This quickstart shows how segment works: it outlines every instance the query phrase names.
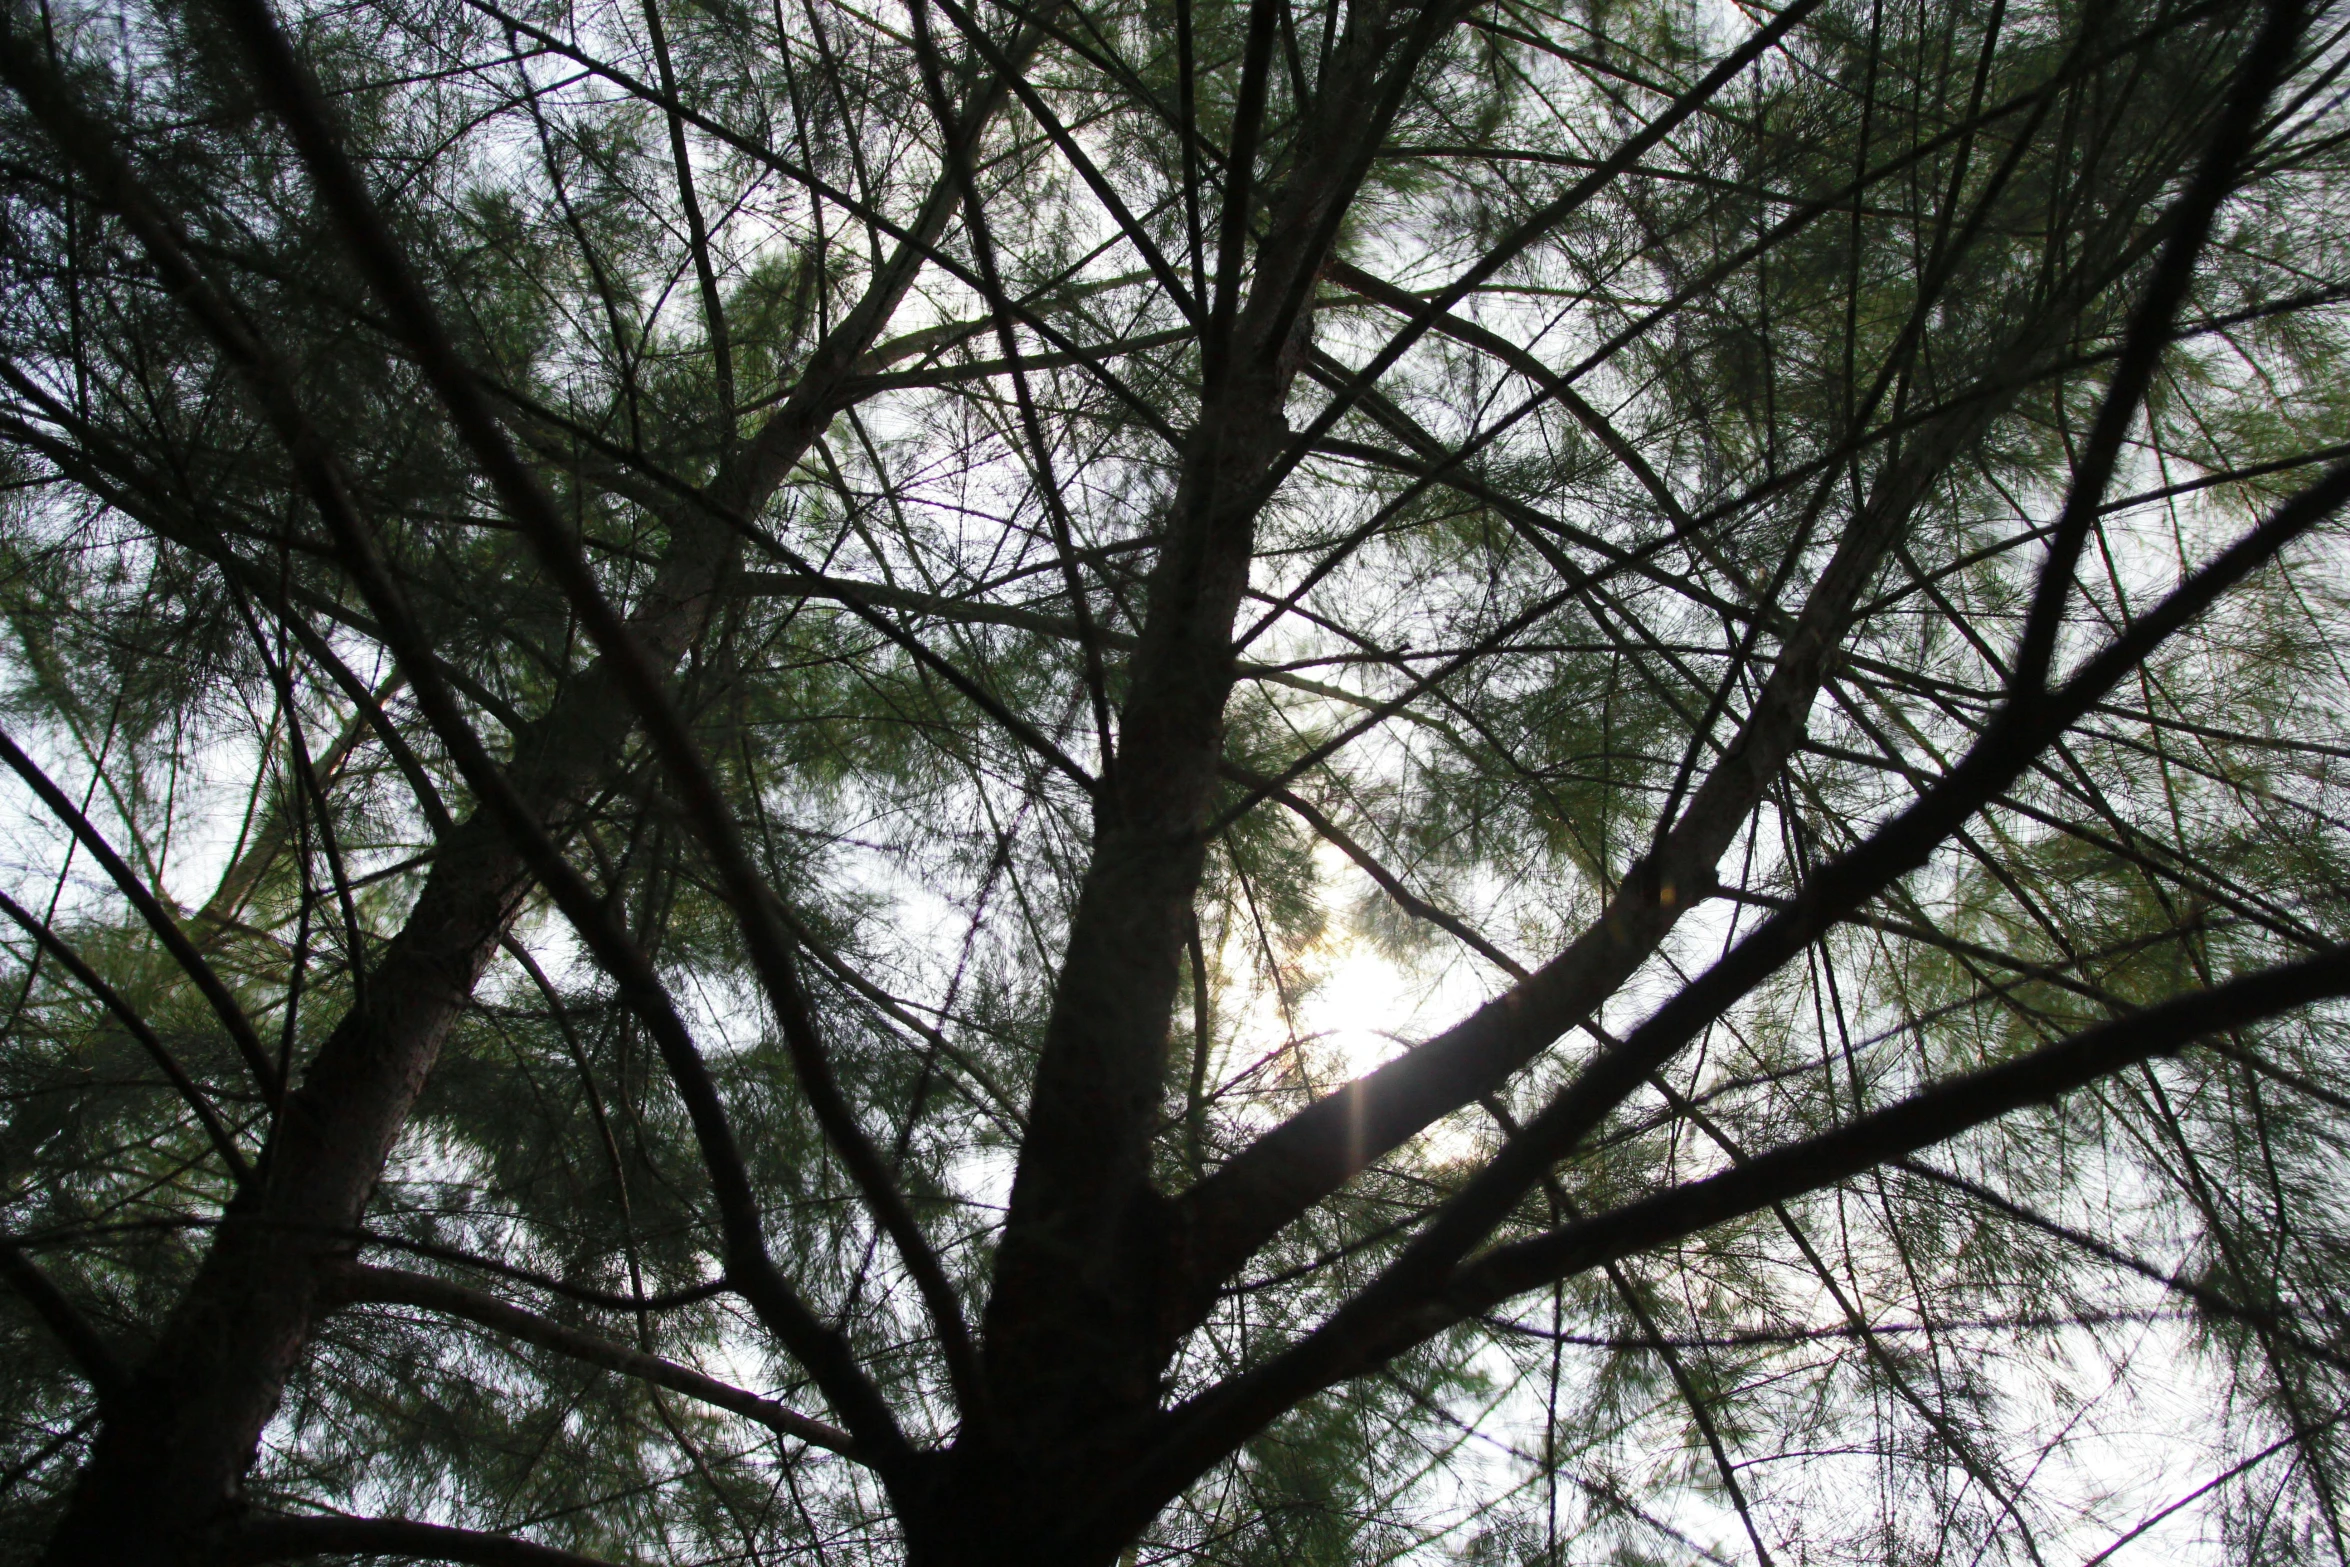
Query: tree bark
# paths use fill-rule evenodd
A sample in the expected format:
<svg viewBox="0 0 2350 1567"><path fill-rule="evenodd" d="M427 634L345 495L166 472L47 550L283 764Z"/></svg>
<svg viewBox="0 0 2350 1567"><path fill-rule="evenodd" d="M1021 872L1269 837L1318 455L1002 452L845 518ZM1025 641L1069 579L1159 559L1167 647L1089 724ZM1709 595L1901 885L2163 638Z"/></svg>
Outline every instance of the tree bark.
<svg viewBox="0 0 2350 1567"><path fill-rule="evenodd" d="M2028 312L1983 376L1995 393L1964 402L1917 432L1845 530L1782 643L1749 713L1654 852L1632 865L1598 919L1561 953L1466 1019L1310 1105L1256 1140L1177 1200L1188 1273L1177 1285L1185 1297L1185 1328L1201 1321L1217 1287L1284 1226L1437 1119L1497 1090L1541 1052L1589 1017L1652 955L1688 909L1712 896L1718 864L1803 737L1809 709L1829 675L1855 607L1933 487L2029 378L2029 373L2118 263L2109 256L2082 264L2056 295ZM2142 233L2115 250L2125 259L2147 242Z"/></svg>
<svg viewBox="0 0 2350 1567"><path fill-rule="evenodd" d="M1415 15L1421 32L1400 48L1380 36L1396 17L1373 6L1352 10L1315 113L1324 130L1273 197L1247 300L1232 316L1228 345L1203 341L1206 384L1153 569L1115 751L1096 798L1094 853L1082 883L1056 985L984 1328L991 1414L1009 1451L1045 1457L1096 1451L1156 1413L1161 1373L1176 1344L1174 1210L1152 1184L1153 1135L1161 1117L1167 1035L1206 848L1207 809L1221 764L1224 709L1236 677L1233 629L1253 561L1254 527L1292 434L1282 413L1311 335L1312 293L1342 210L1360 184L1396 99L1397 85L1440 29L1441 5ZM1207 314L1202 339L1213 339L1220 323Z"/></svg>
<svg viewBox="0 0 2350 1567"><path fill-rule="evenodd" d="M206 1256L120 1403L105 1419L43 1560L49 1564L149 1564L201 1560L215 1553L262 1434L312 1339L330 1281L448 1033L531 889L519 855L489 815L478 812L452 830L406 922L369 973L364 1002L339 1020L288 1097L260 1180L226 1212ZM656 579L629 614L630 629L657 667L673 670L703 635L738 574L743 535L725 519L755 514L831 419L840 390L879 335L955 208L951 182L940 182L902 245L856 307L815 351L795 395L770 418L703 506L680 505ZM612 670L600 660L568 684L518 742L510 775L522 800L555 831L605 788L636 720ZM977 94L969 113L984 118L1003 97L993 85Z"/></svg>

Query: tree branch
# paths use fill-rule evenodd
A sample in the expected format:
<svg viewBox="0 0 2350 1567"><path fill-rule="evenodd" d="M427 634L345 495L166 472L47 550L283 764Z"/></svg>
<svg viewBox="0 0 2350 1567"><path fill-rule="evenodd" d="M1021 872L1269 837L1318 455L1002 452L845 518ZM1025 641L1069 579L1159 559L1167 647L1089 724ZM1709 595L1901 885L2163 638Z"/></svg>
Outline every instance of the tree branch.
<svg viewBox="0 0 2350 1567"><path fill-rule="evenodd" d="M112 146L12 31L0 32L0 73L85 171L100 197L124 218L163 279L253 393L274 433L283 441L314 504L329 527L359 590L384 627L385 642L405 669L423 713L496 823L619 984L622 997L644 1019L685 1099L711 1173L728 1246L730 1279L826 1391L869 1452L904 1451L894 1417L852 1358L840 1335L820 1321L774 1267L759 1229L757 1205L713 1086L655 971L639 949L615 928L609 910L558 852L511 779L490 757L458 708L336 464L294 397L273 355L230 302L218 295L190 262L177 232ZM366 1114L374 1108L327 1102L329 1114ZM256 19L282 51L283 43L265 9ZM331 1148L336 1158L367 1157L368 1149ZM378 1147L369 1168L369 1185L383 1155Z"/></svg>
<svg viewBox="0 0 2350 1567"><path fill-rule="evenodd" d="M1275 1360L1205 1392L1172 1413L1166 1442L1143 1467L1150 1493L1170 1493L1301 1398L1377 1366L1441 1331L1524 1291L1678 1241L1906 1157L2033 1104L2047 1102L2152 1057L2177 1053L2205 1034L2224 1032L2325 1000L2350 996L2350 946L2199 991L1936 1085L1834 1130L1766 1152L1721 1173L1637 1200L1536 1237L1508 1244L1387 1293L1374 1284Z"/></svg>
<svg viewBox="0 0 2350 1567"><path fill-rule="evenodd" d="M154 893L70 799L5 731L0 729L0 757L97 860L219 1018L264 1096L274 1104L285 1088L269 1055L239 1003Z"/></svg>
<svg viewBox="0 0 2350 1567"><path fill-rule="evenodd" d="M229 1530L220 1550L223 1560L241 1566L322 1556L380 1556L463 1564L467 1567L620 1567L601 1559L508 1536L410 1520L327 1516L281 1516L248 1517Z"/></svg>
<svg viewBox="0 0 2350 1567"><path fill-rule="evenodd" d="M108 1343L16 1242L0 1237L0 1278L16 1291L65 1348L97 1396L102 1410L110 1413L123 1408L133 1389L131 1376Z"/></svg>
<svg viewBox="0 0 2350 1567"><path fill-rule="evenodd" d="M612 606L536 476L523 464L336 138L316 89L263 0L219 0L254 61L256 80L290 133L351 252L447 411L456 430L610 668L681 795L689 818L720 876L750 956L786 1039L802 1090L830 1142L889 1233L930 1312L957 1386L968 1396L975 1388L969 1337L954 1290L885 1162L860 1126L841 1090L807 1004L775 895L755 869L725 797L672 699L665 679L620 613ZM699 1120L717 1107L713 1090Z"/></svg>
<svg viewBox="0 0 2350 1567"><path fill-rule="evenodd" d="M47 924L1 891L0 909L53 956L113 1015L160 1069L195 1116L239 1188L251 1178L252 1169L210 1101L144 1019Z"/></svg>
<svg viewBox="0 0 2350 1567"><path fill-rule="evenodd" d="M845 1431L798 1413L773 1401L665 1359L557 1322L462 1285L412 1271L353 1264L340 1273L333 1288L342 1302L408 1305L466 1320L495 1332L663 1387L747 1418L774 1431L852 1458L862 1457L853 1438Z"/></svg>

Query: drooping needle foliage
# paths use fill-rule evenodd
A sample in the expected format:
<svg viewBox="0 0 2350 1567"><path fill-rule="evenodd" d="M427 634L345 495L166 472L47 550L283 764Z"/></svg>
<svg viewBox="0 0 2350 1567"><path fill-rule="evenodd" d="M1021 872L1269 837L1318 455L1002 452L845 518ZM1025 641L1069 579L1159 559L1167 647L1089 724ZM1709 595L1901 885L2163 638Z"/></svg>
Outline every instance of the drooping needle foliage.
<svg viewBox="0 0 2350 1567"><path fill-rule="evenodd" d="M529 0L5 0L0 72L0 1557L63 1567L389 1557L528 1567L706 1563L2055 1562L2350 1559L2350 143L2350 8L2322 0Z"/></svg>

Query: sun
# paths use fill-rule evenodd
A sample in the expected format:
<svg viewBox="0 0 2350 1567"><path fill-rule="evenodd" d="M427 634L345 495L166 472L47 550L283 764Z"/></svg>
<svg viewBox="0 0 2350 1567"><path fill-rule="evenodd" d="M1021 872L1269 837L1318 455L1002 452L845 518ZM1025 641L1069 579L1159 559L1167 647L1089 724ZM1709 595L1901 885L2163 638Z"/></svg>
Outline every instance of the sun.
<svg viewBox="0 0 2350 1567"><path fill-rule="evenodd" d="M1316 1039L1345 1079L1359 1077L1394 1057L1427 1033L1427 982L1361 938L1346 935L1331 943L1323 977L1299 1011L1300 1032Z"/></svg>

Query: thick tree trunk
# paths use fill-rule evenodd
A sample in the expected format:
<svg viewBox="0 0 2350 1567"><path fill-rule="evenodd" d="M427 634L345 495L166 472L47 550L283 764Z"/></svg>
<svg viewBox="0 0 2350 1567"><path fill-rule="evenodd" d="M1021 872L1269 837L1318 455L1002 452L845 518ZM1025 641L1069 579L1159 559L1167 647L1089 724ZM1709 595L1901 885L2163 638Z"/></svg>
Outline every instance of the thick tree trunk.
<svg viewBox="0 0 2350 1567"><path fill-rule="evenodd" d="M448 838L404 927L369 973L365 1003L342 1017L286 1101L256 1184L226 1212L206 1258L138 1373L125 1407L110 1410L46 1558L53 1563L153 1563L185 1558L201 1548L205 1528L222 1517L314 1329L322 1282L340 1257L449 1032L529 891L521 861L486 815L476 814ZM601 666L587 671L524 740L514 782L541 819L559 825L589 800L631 728L627 709ZM732 536L706 523L687 529L638 620L646 641L671 663L700 635L719 575L735 557Z"/></svg>
<svg viewBox="0 0 2350 1567"><path fill-rule="evenodd" d="M119 1407L110 1409L43 1560L51 1567L147 1567L206 1559L217 1531L233 1518L241 1479L317 1327L323 1282L351 1248L349 1239L453 1025L530 889L522 862L488 813L476 813L445 841L410 917L369 974L365 1000L333 1029L288 1099L260 1181L225 1214L211 1248ZM814 352L798 393L765 426L713 497L718 509L754 514L830 420L834 396L872 346L953 210L952 187L942 183L864 300ZM636 719L610 670L600 662L572 681L518 743L512 781L531 811L555 830L603 790ZM742 535L717 517L693 509L673 518L671 543L653 584L629 615L632 632L657 666L672 670L701 638L739 568ZM970 111L987 114L1002 94L989 92Z"/></svg>
<svg viewBox="0 0 2350 1567"><path fill-rule="evenodd" d="M1010 1436L1055 1445L1124 1412L1155 1407L1165 1337L1155 1322L1168 1293L1158 1275L1167 1248L1162 1200L1152 1188L1148 1161L1162 1093L1164 1038L1206 845L1200 831L1221 748L1221 712L1232 682L1231 631L1246 577L1250 517L1229 515L1231 496L1251 491L1287 433L1279 408L1288 377L1268 377L1203 422L1202 453L1175 504L1209 513L1205 534L1223 535L1185 561L1175 545L1157 575L1126 726L1064 954L986 1327L997 1413L1016 1422Z"/></svg>
<svg viewBox="0 0 2350 1567"><path fill-rule="evenodd" d="M1098 1425L1086 1438L1065 1446L1014 1445L966 1436L948 1451L924 1455L913 1482L892 1489L903 1531L907 1567L1108 1567L1121 1560L1146 1518L1113 1517L1095 1505L1124 1491L1121 1485L1164 1426L1156 1410Z"/></svg>
<svg viewBox="0 0 2350 1567"><path fill-rule="evenodd" d="M46 1559L54 1563L158 1563L182 1559L229 1503L311 1335L326 1264L340 1254L455 1016L494 951L523 891L511 853L477 820L451 839L463 857L444 858L408 924L371 976L369 1009L347 1013L288 1102L260 1189L232 1207L124 1406L110 1410Z"/></svg>
<svg viewBox="0 0 2350 1567"><path fill-rule="evenodd" d="M1234 313L1228 344L1203 347L1208 381L1153 569L1117 745L1096 805L1095 840L1057 982L984 1326L992 1414L1003 1440L1042 1452L1073 1451L1156 1414L1163 1370L1181 1334L1180 1246L1172 1204L1154 1188L1150 1162L1164 1094L1165 1041L1206 850L1207 813L1222 761L1224 712L1235 679L1234 625L1249 579L1266 483L1291 436L1283 411L1310 339L1315 283L1336 231L1333 219L1357 190L1392 105L1381 92L1415 61L1382 36L1383 8L1356 8L1325 77L1324 136L1306 150L1272 202L1247 302Z"/></svg>

